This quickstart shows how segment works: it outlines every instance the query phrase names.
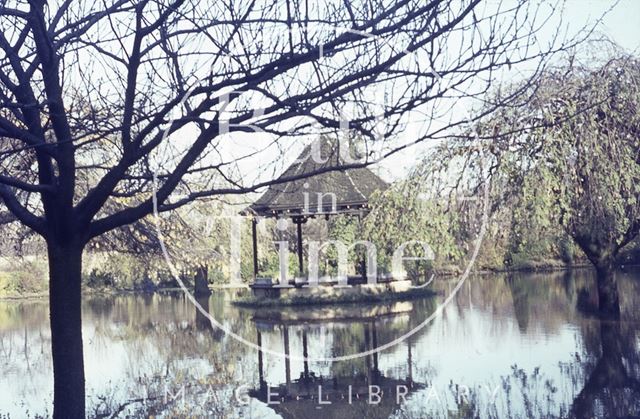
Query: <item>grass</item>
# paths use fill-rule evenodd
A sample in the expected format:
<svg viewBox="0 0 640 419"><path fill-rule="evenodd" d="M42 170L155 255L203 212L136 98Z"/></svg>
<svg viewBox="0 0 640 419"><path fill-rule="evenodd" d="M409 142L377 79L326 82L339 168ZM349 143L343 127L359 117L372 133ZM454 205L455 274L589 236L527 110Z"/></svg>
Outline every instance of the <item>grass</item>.
<svg viewBox="0 0 640 419"><path fill-rule="evenodd" d="M358 302L371 303L385 302L418 298L435 295L435 292L426 288L412 289L406 291L396 292L384 292L376 293L366 292L354 294L311 295L292 295L274 298L249 296L233 301L233 304L246 307L265 307L288 306L311 305L324 305L345 304Z"/></svg>

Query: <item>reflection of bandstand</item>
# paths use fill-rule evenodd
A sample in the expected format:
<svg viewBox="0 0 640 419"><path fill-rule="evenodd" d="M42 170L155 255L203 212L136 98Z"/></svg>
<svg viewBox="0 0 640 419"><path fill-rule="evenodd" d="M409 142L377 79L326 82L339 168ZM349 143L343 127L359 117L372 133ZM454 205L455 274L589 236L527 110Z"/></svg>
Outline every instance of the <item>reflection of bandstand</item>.
<svg viewBox="0 0 640 419"><path fill-rule="evenodd" d="M407 342L407 366L406 375L403 379L387 377L380 372L377 352L364 356L364 370L341 373L332 371L327 377L316 373L310 366L308 360L303 360L303 368L298 378L291 379L291 360L285 357L285 382L269 386L265 378L263 352L258 352L259 387L248 393L268 405L285 418L328 417L352 417L355 409L361 412L366 409L368 417L389 417L412 392L425 386L413 381L412 366L412 346ZM310 342L309 327L325 322L346 327L356 324L363 328L362 340L364 344L358 351L369 351L379 346L379 336L378 327L385 322L408 322L409 314L413 308L410 302L402 302L380 307L349 307L318 313L318 308L305 314L298 311L289 313L261 311L254 316L257 333L257 344L263 349L263 333L279 329L281 335L283 352L287 355L291 355L290 340L291 329L301 327L302 351L295 356L308 358Z"/></svg>

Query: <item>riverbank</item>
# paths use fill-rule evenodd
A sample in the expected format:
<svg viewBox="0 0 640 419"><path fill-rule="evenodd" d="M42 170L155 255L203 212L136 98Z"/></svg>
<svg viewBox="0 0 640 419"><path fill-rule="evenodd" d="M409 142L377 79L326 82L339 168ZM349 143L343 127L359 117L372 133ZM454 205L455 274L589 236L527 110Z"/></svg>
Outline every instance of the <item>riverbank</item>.
<svg viewBox="0 0 640 419"><path fill-rule="evenodd" d="M160 285L119 288L106 286L94 287L83 285L83 295L116 295L139 294L150 294L168 292L183 291L177 284L162 284ZM593 269L592 265L588 263L581 263L572 265L536 266L520 267L516 269L483 269L472 271L472 275L481 275L504 274L557 272L574 270ZM14 288L8 289L2 285L7 283L7 272L0 272L0 301L48 299L48 285L43 280L41 290L33 291L21 290ZM261 301L257 298L242 300L237 301L238 305L272 306L280 304L289 305L318 304L313 297L298 296L286 302L283 298ZM370 302L379 302L390 301L394 299L407 299L425 296L419 292L415 292L415 296L410 293L405 295L400 294L395 298L387 299L374 295L357 299L357 301ZM452 269L450 270L439 270L435 271L435 276L453 277L462 273ZM334 304L354 302L345 297L340 301L327 300L327 304ZM624 270L638 268L640 264L626 264L618 268ZM224 284L209 284L213 291L226 288ZM23 275L13 277L13 282L23 280Z"/></svg>
<svg viewBox="0 0 640 419"><path fill-rule="evenodd" d="M108 296L112 296L136 294L142 295L147 294L151 295L153 294L160 293L177 292L182 291L182 288L173 286L169 287L157 287L151 290L145 289L130 288L124 289L94 288L84 286L82 292L83 295L99 296L101 295ZM18 294L0 294L0 301L29 300L48 299L49 295L48 290L42 292Z"/></svg>

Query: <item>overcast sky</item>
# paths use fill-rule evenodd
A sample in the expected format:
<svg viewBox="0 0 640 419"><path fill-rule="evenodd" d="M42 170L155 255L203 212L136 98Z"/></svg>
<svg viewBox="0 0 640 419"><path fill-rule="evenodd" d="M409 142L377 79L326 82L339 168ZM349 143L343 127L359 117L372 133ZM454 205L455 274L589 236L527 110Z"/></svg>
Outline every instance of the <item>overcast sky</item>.
<svg viewBox="0 0 640 419"><path fill-rule="evenodd" d="M630 53L640 53L640 0L621 0L617 2L610 0L567 0L562 18L568 27L570 32L578 30L583 27L592 25L608 11L598 29L599 34L605 35ZM416 161L415 156L431 145L426 144L412 149L390 158L379 165L378 170L383 177L391 181L403 177L406 173L406 165ZM546 36L550 36L554 26L550 25L546 28L549 32ZM545 36L544 32L541 36Z"/></svg>

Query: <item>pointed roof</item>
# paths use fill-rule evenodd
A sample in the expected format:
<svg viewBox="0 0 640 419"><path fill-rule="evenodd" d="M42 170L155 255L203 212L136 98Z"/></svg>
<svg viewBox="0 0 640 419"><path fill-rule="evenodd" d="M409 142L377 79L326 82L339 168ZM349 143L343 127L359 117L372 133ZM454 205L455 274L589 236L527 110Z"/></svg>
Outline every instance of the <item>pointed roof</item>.
<svg viewBox="0 0 640 419"><path fill-rule="evenodd" d="M357 211L367 207L370 196L377 190L385 190L389 185L368 168L336 169L349 163L341 156L338 145L341 143L322 138L304 149L298 158L278 179L301 177L292 181L274 184L255 202L250 207L248 212L264 216L276 216L283 213L316 214L344 213ZM308 177L302 177L306 174L321 172Z"/></svg>

